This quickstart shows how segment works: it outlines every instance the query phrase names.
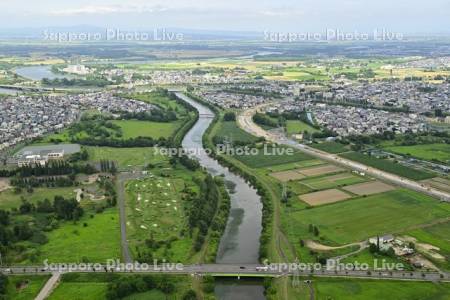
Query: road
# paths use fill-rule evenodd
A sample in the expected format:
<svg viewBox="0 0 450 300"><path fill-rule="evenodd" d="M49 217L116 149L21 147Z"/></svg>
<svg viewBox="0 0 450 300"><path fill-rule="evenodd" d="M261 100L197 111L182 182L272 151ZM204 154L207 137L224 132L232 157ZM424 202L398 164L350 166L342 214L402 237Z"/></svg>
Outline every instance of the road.
<svg viewBox="0 0 450 300"><path fill-rule="evenodd" d="M119 210L120 220L121 240L122 256L125 263L130 263L133 261L128 242L127 235L126 207L125 190L125 185L126 181L139 178L141 173L137 171L133 172L122 172L118 174L117 179L116 188L117 186L117 195Z"/></svg>
<svg viewBox="0 0 450 300"><path fill-rule="evenodd" d="M48 280L35 299L36 300L43 300L47 298L56 287L58 285L61 275L61 273L56 272L54 273L53 273L51 278Z"/></svg>
<svg viewBox="0 0 450 300"><path fill-rule="evenodd" d="M349 168L353 170L367 174L384 181L390 182L396 185L400 186L422 193L426 194L446 202L450 202L450 193L436 189L430 186L383 171L329 153L301 144L295 142L286 138L282 138L264 130L258 126L253 122L252 117L258 110L269 104L265 104L245 111L238 116L238 123L241 128L247 132L256 136L263 137L267 140L279 144L288 145L314 157Z"/></svg>
<svg viewBox="0 0 450 300"><path fill-rule="evenodd" d="M196 275L201 276L208 275L220 277L277 277L297 275L302 276L334 277L357 278L367 278L389 280L430 281L450 282L450 273L426 272L392 271L373 271L339 270L323 268L312 271L308 270L289 270L289 266L281 267L273 265L265 270L256 270L265 266L264 265L246 264L212 264L190 265L180 265L177 267L168 264L155 266L151 265L147 268L138 270L138 268L128 269L124 265L120 269L114 266L97 265L89 267L80 267L74 266L70 271L66 270L56 271L37 266L14 267L8 268L1 268L0 272L9 275L21 275L25 274L34 275L38 274L45 275L49 274L80 273L117 273L150 274Z"/></svg>

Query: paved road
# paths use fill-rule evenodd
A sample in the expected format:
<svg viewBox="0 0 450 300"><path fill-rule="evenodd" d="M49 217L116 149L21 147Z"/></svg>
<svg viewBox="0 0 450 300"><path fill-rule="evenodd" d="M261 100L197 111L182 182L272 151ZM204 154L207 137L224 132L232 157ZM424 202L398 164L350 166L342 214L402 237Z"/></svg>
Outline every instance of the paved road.
<svg viewBox="0 0 450 300"><path fill-rule="evenodd" d="M54 273L53 273L51 278L48 280L35 299L36 300L43 300L47 298L58 284L62 273L56 272Z"/></svg>
<svg viewBox="0 0 450 300"><path fill-rule="evenodd" d="M241 128L251 134L262 137L269 141L280 144L288 145L297 149L305 153L323 160L349 168L356 171L365 173L381 180L390 182L394 184L426 194L439 199L443 201L450 202L450 193L436 189L430 186L414 181L380 170L340 157L336 155L321 151L305 145L296 143L297 142L277 136L262 129L253 122L252 117L257 110L268 104L266 104L245 111L238 116L238 123Z"/></svg>
<svg viewBox="0 0 450 300"><path fill-rule="evenodd" d="M426 272L390 271L360 271L350 270L318 269L312 272L309 270L289 270L288 264L283 267L276 266L270 267L265 270L259 270L256 268L263 268L263 265L247 264L213 264L191 265L184 265L179 264L178 268L173 265L160 265L156 267L152 265L145 269L126 269L126 265L120 268L98 265L87 268L85 267L73 267L70 271L67 269L63 270L59 273L122 273L145 274L170 274L201 275L244 277L276 277L296 275L303 276L335 277L356 278L368 278L390 280L429 281L441 281L450 282L450 273ZM31 274L55 274L56 271L37 266L20 267L1 268L0 272L8 275Z"/></svg>

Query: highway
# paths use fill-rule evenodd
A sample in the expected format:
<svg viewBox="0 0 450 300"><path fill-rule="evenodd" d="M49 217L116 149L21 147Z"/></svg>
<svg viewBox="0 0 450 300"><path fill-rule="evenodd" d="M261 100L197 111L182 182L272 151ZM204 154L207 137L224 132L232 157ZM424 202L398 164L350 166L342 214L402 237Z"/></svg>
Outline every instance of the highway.
<svg viewBox="0 0 450 300"><path fill-rule="evenodd" d="M151 265L147 268L138 269L140 267L128 268L124 265L120 268L115 266L97 265L89 267L84 266L78 267L73 265L70 270L66 269L57 270L53 269L47 269L43 266L32 266L1 268L0 272L7 275L40 275L72 273L100 273L139 274L161 274L184 275L200 276L209 275L219 277L270 277L293 276L293 275L304 276L334 277L357 278L368 278L382 280L434 281L450 282L450 274L446 273L429 272L389 271L384 270L374 271L339 270L323 268L318 268L313 271L306 269L295 271L287 266L271 265L268 267L264 265L246 264L211 264L185 265L179 264L177 268L174 264L168 265Z"/></svg>
<svg viewBox="0 0 450 300"><path fill-rule="evenodd" d="M371 167L320 150L301 144L295 142L286 138L281 138L264 130L253 122L252 117L258 110L270 104L265 104L245 111L239 115L237 120L240 127L247 132L256 136L263 137L267 140L279 144L288 145L314 157L360 172L367 174L384 181L422 193L426 194L446 202L450 202L450 193L445 192L424 184L411 180Z"/></svg>

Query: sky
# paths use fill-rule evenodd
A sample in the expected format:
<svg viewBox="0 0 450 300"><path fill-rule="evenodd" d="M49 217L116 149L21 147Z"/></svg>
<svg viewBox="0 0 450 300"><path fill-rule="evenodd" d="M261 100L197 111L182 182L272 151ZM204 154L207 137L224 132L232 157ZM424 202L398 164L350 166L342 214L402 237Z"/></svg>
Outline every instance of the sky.
<svg viewBox="0 0 450 300"><path fill-rule="evenodd" d="M323 31L328 28L367 32L379 27L402 33L450 32L450 0L379 0L375 1L363 0L200 0L121 0L69 0L0 0L0 29L34 27L91 25L106 28L141 29L166 28L176 28L241 31L311 32Z"/></svg>

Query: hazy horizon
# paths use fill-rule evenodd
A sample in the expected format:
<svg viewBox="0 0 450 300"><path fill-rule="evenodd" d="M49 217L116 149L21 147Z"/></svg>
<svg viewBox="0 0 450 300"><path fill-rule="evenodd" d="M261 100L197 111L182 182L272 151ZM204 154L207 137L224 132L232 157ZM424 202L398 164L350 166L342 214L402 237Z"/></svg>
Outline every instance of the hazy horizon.
<svg viewBox="0 0 450 300"><path fill-rule="evenodd" d="M164 1L158 0L154 1L132 0L126 2L114 0L88 1L84 0L68 1L45 0L37 2L19 0L3 4L0 14L0 29L32 28L89 25L109 28L116 27L127 29L164 28L179 28L207 30L246 31L262 31L267 30L289 32L316 32L331 28L349 31L371 31L378 28L382 28L407 34L418 33L448 33L450 29L450 2L445 0L419 1L393 1L381 0L377 2L367 1L346 0L338 3L328 0L303 0L259 1L251 0L246 2L231 0L225 2L200 0L194 2L184 0Z"/></svg>

